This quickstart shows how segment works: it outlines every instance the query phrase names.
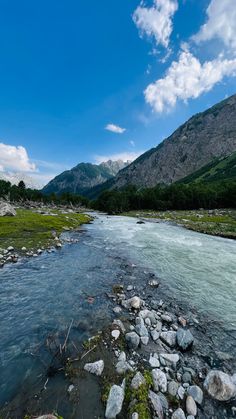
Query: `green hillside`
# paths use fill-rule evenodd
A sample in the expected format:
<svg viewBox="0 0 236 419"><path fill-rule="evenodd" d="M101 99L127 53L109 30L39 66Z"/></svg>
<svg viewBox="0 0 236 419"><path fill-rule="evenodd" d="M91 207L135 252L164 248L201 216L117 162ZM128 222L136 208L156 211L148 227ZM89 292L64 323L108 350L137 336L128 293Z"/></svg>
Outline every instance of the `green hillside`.
<svg viewBox="0 0 236 419"><path fill-rule="evenodd" d="M231 180L236 179L236 152L227 157L223 158L214 159L211 163L203 167L197 171L186 177L176 183L181 183L188 184L194 182L214 182L224 180Z"/></svg>

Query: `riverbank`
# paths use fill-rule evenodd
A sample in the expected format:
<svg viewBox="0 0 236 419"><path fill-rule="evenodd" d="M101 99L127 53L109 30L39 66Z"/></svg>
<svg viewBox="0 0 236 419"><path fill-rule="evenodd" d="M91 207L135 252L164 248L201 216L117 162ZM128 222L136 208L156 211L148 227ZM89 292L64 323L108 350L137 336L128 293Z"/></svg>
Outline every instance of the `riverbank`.
<svg viewBox="0 0 236 419"><path fill-rule="evenodd" d="M16 216L8 216L0 217L0 266L2 266L7 262L17 262L20 256L38 256L44 250L50 251L56 248L60 248L63 242L60 238L61 233L78 229L82 224L91 222L92 218L87 215L68 208L61 208L37 207L34 209L16 208Z"/></svg>
<svg viewBox="0 0 236 419"><path fill-rule="evenodd" d="M190 230L200 232L200 233L232 239L236 239L236 210L232 209L212 210L202 210L180 211L152 211L146 210L136 211L132 211L122 214L122 215L140 218L141 220L150 219L156 222L171 222L184 227Z"/></svg>
<svg viewBox="0 0 236 419"><path fill-rule="evenodd" d="M230 378L234 371L235 358L232 354L222 351L212 345L212 331L204 318L200 318L196 312L187 312L173 301L162 299L162 283L150 272L140 272L135 266L127 265L124 279L115 285L107 297L113 311L113 321L81 345L74 339L73 330L77 320L71 321L64 333L48 337L47 344L52 352L52 362L48 368L45 376L41 378L41 386L33 389L33 395L25 394L25 389L19 392L18 397L1 412L4 417L32 419L41 413L54 415L49 419L60 417L65 419L88 418L115 418L150 419L156 417L178 419L194 418L205 419L230 419L235 417L236 403L232 396L236 386ZM53 400L53 389L58 376L63 376L65 381L61 394L61 401ZM216 368L219 374L217 384L213 386L209 384L209 377ZM138 287L133 279L139 273L143 278L143 285ZM223 371L228 380L226 385L221 379ZM45 412L41 406L49 406Z"/></svg>

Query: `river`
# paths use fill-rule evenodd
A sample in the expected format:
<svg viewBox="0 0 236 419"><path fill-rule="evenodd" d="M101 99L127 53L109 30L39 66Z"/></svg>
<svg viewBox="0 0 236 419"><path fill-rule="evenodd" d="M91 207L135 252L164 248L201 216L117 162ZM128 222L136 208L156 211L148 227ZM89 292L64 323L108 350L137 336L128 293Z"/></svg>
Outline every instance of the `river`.
<svg viewBox="0 0 236 419"><path fill-rule="evenodd" d="M236 318L235 302L236 298L236 241L204 235L176 226L164 223L145 222L145 224L137 224L137 219L125 217L114 217L99 215L93 223L82 227L80 232L73 235L80 238L78 244L67 244L59 251L50 254L46 253L39 257L21 261L19 264L5 266L0 272L0 295L1 299L0 322L1 337L0 342L0 402L1 406L17 397L20 388L26 392L37 387L37 383L42 377L49 355L42 348L40 357L34 356L49 334L67 330L68 326L73 318L73 336L80 342L109 322L112 312L106 293L111 291L113 283L117 283L127 274L125 266L151 270L159 277L166 293L169 297L196 308L197 312L218 322L230 339L235 340ZM130 275L130 280L141 281L139 277ZM58 379L58 389L63 383Z"/></svg>

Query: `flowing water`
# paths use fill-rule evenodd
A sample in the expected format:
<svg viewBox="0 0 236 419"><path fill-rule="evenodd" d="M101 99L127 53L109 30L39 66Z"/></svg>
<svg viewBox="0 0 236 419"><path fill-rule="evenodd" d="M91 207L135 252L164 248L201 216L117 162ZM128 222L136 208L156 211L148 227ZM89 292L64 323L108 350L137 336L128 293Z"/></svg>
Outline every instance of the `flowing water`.
<svg viewBox="0 0 236 419"><path fill-rule="evenodd" d="M137 224L136 218L114 217L99 215L92 224L83 227L80 233L74 233L80 238L77 244L65 245L62 250L51 254L46 253L36 259L31 259L18 264L4 267L0 272L0 329L1 333L0 346L0 405L12 400L23 385L33 386L42 374L43 369L42 360L34 357L35 349L39 347L50 333L67 329L71 319L74 319L73 334L80 341L89 336L109 321L111 317L111 309L104 293L111 291L112 284L117 283L125 272L124 263L135 264L143 268L151 269L167 287L169 296L187 304L190 302L198 311L220 322L222 328L232 336L236 328L236 241L203 235L175 226L162 223L153 223ZM88 297L95 297L94 304L89 304Z"/></svg>

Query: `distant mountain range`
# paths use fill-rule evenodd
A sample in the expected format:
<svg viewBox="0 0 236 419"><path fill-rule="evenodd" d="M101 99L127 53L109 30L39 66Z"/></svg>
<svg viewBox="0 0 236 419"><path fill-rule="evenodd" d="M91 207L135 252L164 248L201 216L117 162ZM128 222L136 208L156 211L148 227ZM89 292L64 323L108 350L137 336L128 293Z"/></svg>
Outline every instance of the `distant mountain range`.
<svg viewBox="0 0 236 419"><path fill-rule="evenodd" d="M25 184L27 188L35 189L39 189L43 186L32 177L22 172L12 173L14 172L0 172L0 180L3 180L8 181L13 185L18 185L18 183L22 180Z"/></svg>
<svg viewBox="0 0 236 419"><path fill-rule="evenodd" d="M66 191L83 194L92 199L97 197L104 189L122 188L128 185L134 185L138 187L152 187L158 184L169 184L181 181L185 182L205 180L210 181L235 177L236 153L236 94L219 103L202 113L198 113L177 129L174 133L155 148L148 151L129 164L121 162L109 162L96 165L81 163L73 169L63 173L51 181L42 191L48 193L52 192L59 193Z"/></svg>
<svg viewBox="0 0 236 419"><path fill-rule="evenodd" d="M89 163L80 163L75 167L60 174L50 181L42 190L44 193L48 194L53 193L60 194L64 192L70 192L76 194L80 194L87 195L90 189L95 187L103 183L112 178L122 169L127 166L131 162L123 162L122 160L114 161L109 160L98 165Z"/></svg>

